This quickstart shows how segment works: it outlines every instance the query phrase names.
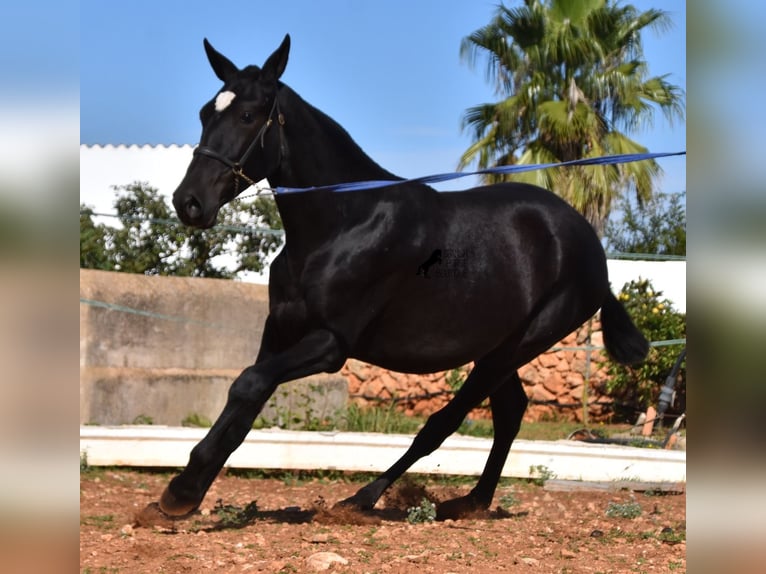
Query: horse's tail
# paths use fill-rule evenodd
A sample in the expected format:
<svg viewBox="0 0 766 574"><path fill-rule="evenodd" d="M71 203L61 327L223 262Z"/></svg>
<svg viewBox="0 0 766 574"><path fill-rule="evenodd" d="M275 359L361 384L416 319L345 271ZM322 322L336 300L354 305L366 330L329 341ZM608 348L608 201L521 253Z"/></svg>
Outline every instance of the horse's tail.
<svg viewBox="0 0 766 574"><path fill-rule="evenodd" d="M610 290L601 307L601 321L604 340L604 344L610 356L619 363L628 365L640 363L646 358L649 348L649 343L635 325L622 304L617 300Z"/></svg>

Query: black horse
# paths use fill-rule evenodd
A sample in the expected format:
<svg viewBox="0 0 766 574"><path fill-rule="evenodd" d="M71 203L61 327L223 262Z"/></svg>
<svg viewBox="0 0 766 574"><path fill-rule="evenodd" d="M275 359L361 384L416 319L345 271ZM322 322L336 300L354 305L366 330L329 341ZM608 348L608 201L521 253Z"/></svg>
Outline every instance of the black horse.
<svg viewBox="0 0 766 574"><path fill-rule="evenodd" d="M550 191L518 183L492 185L462 192L439 193L426 185L402 183L378 189L344 193L322 190L275 194L285 231L285 244L270 268L269 311L257 360L232 383L225 408L205 438L192 449L187 467L169 483L160 500L160 509L176 517L195 510L231 453L241 444L265 402L281 383L321 372L335 372L351 357L400 372L425 373L450 369L475 361L474 369L450 403L429 418L404 455L379 477L342 503L371 510L384 491L418 459L432 452L457 429L469 411L489 397L495 439L478 484L467 496L441 504L439 517L457 517L489 506L511 445L519 428L528 401L516 370L574 330L600 309L606 348L612 357L623 364L643 361L649 345L610 291L604 250L588 221ZM300 188L366 180L401 180L372 161L337 122L309 104L279 80L287 64L290 40L288 35L261 68L252 65L241 70L204 40L204 46L213 71L224 84L217 96L201 108L202 140L172 201L182 222L202 229L214 225L220 207L233 199L248 184L266 177L273 187ZM462 253L450 264L461 269L424 280L416 271L437 250Z"/></svg>

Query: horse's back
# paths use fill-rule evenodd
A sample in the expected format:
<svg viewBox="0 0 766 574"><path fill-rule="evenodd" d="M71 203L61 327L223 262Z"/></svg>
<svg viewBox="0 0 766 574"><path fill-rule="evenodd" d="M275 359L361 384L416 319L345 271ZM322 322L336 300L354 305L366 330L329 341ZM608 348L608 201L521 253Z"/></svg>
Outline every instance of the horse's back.
<svg viewBox="0 0 766 574"><path fill-rule="evenodd" d="M459 192L446 193L442 195L442 215L448 226L447 237L476 246L477 240L483 241L502 257L503 253L512 253L517 261L528 260L536 266L540 272L556 267L561 271L569 265L587 265L587 272L598 275L606 272L605 258L602 245L594 229L584 217L561 198L548 190L532 185L513 182L478 187Z"/></svg>
<svg viewBox="0 0 766 574"><path fill-rule="evenodd" d="M417 263L402 270L396 288L359 341L361 358L400 370L449 368L445 358L466 362L499 345L512 333L523 331L547 301L565 292L566 301L582 301L577 306L583 321L597 309L607 287L605 258L596 234L585 219L558 197L542 189L522 184L501 184L464 191L441 193L438 211L421 214L430 221L429 239L420 246Z"/></svg>

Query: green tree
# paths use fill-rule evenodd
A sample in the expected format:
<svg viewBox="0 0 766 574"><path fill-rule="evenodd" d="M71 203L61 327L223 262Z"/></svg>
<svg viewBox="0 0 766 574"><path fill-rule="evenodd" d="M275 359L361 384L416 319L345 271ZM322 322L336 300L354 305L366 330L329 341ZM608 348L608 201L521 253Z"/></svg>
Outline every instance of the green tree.
<svg viewBox="0 0 766 574"><path fill-rule="evenodd" d="M238 202L224 206L219 212L219 224L210 229L202 230L185 227L173 215L172 209L159 191L145 183L135 182L128 185L113 187L119 193L114 205L121 227L114 227L93 223L93 211L82 204L80 211L80 267L156 275L165 275L231 278L244 271L258 272L263 270L267 256L281 245L281 235L272 230L281 229L281 221L273 198L261 197L250 203ZM228 256L229 262L222 261L222 256Z"/></svg>
<svg viewBox="0 0 766 574"><path fill-rule="evenodd" d="M647 152L646 148L628 136L638 128L651 123L658 108L671 122L684 116L684 95L680 88L668 82L667 76L650 76L641 45L644 29L665 30L672 24L667 13L660 10L638 11L635 7L610 0L525 0L522 6L511 8L501 5L491 22L462 40L461 55L472 67L480 56L487 59L487 79L495 84L500 101L473 106L464 113L463 128L472 131L474 142L463 154L459 163L461 169L475 162L482 168L501 165L561 162L604 155ZM577 209L601 232L613 199L628 190L645 202L654 192L654 180L662 168L653 160L608 166L589 166L542 170L507 176L486 176L486 182L509 180L530 182L555 191Z"/></svg>
<svg viewBox="0 0 766 574"><path fill-rule="evenodd" d="M107 270L114 270L114 262L108 248L108 230L102 225L93 223L93 210L81 203L80 208L80 267Z"/></svg>
<svg viewBox="0 0 766 574"><path fill-rule="evenodd" d="M628 198L620 199L621 215L620 219L610 219L607 223L605 229L606 249L617 252L668 255L686 255L686 212L682 200L686 193L677 194L656 194L647 202L642 205L635 203Z"/></svg>

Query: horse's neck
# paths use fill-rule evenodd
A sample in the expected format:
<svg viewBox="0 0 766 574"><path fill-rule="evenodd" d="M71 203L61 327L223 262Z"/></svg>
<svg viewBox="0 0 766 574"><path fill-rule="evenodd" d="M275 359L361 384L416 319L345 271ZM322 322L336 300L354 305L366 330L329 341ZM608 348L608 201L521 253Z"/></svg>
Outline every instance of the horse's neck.
<svg viewBox="0 0 766 574"><path fill-rule="evenodd" d="M355 181L400 179L381 167L363 152L343 128L325 114L309 105L284 85L284 104L282 104L285 120L281 135L284 139L283 156L278 171L268 178L272 187L303 188ZM365 210L372 210L375 206L359 196L352 197L347 193L300 192L277 196L277 203L289 242L316 245L324 238L332 237L351 218L363 218Z"/></svg>
<svg viewBox="0 0 766 574"><path fill-rule="evenodd" d="M344 129L327 115L307 103L288 87L283 85L280 93L285 103L283 107L285 122L282 135L285 139L283 150L284 154L279 169L272 177L272 185L298 188L329 185L354 181L390 179L400 179L381 167L367 155L361 149Z"/></svg>

